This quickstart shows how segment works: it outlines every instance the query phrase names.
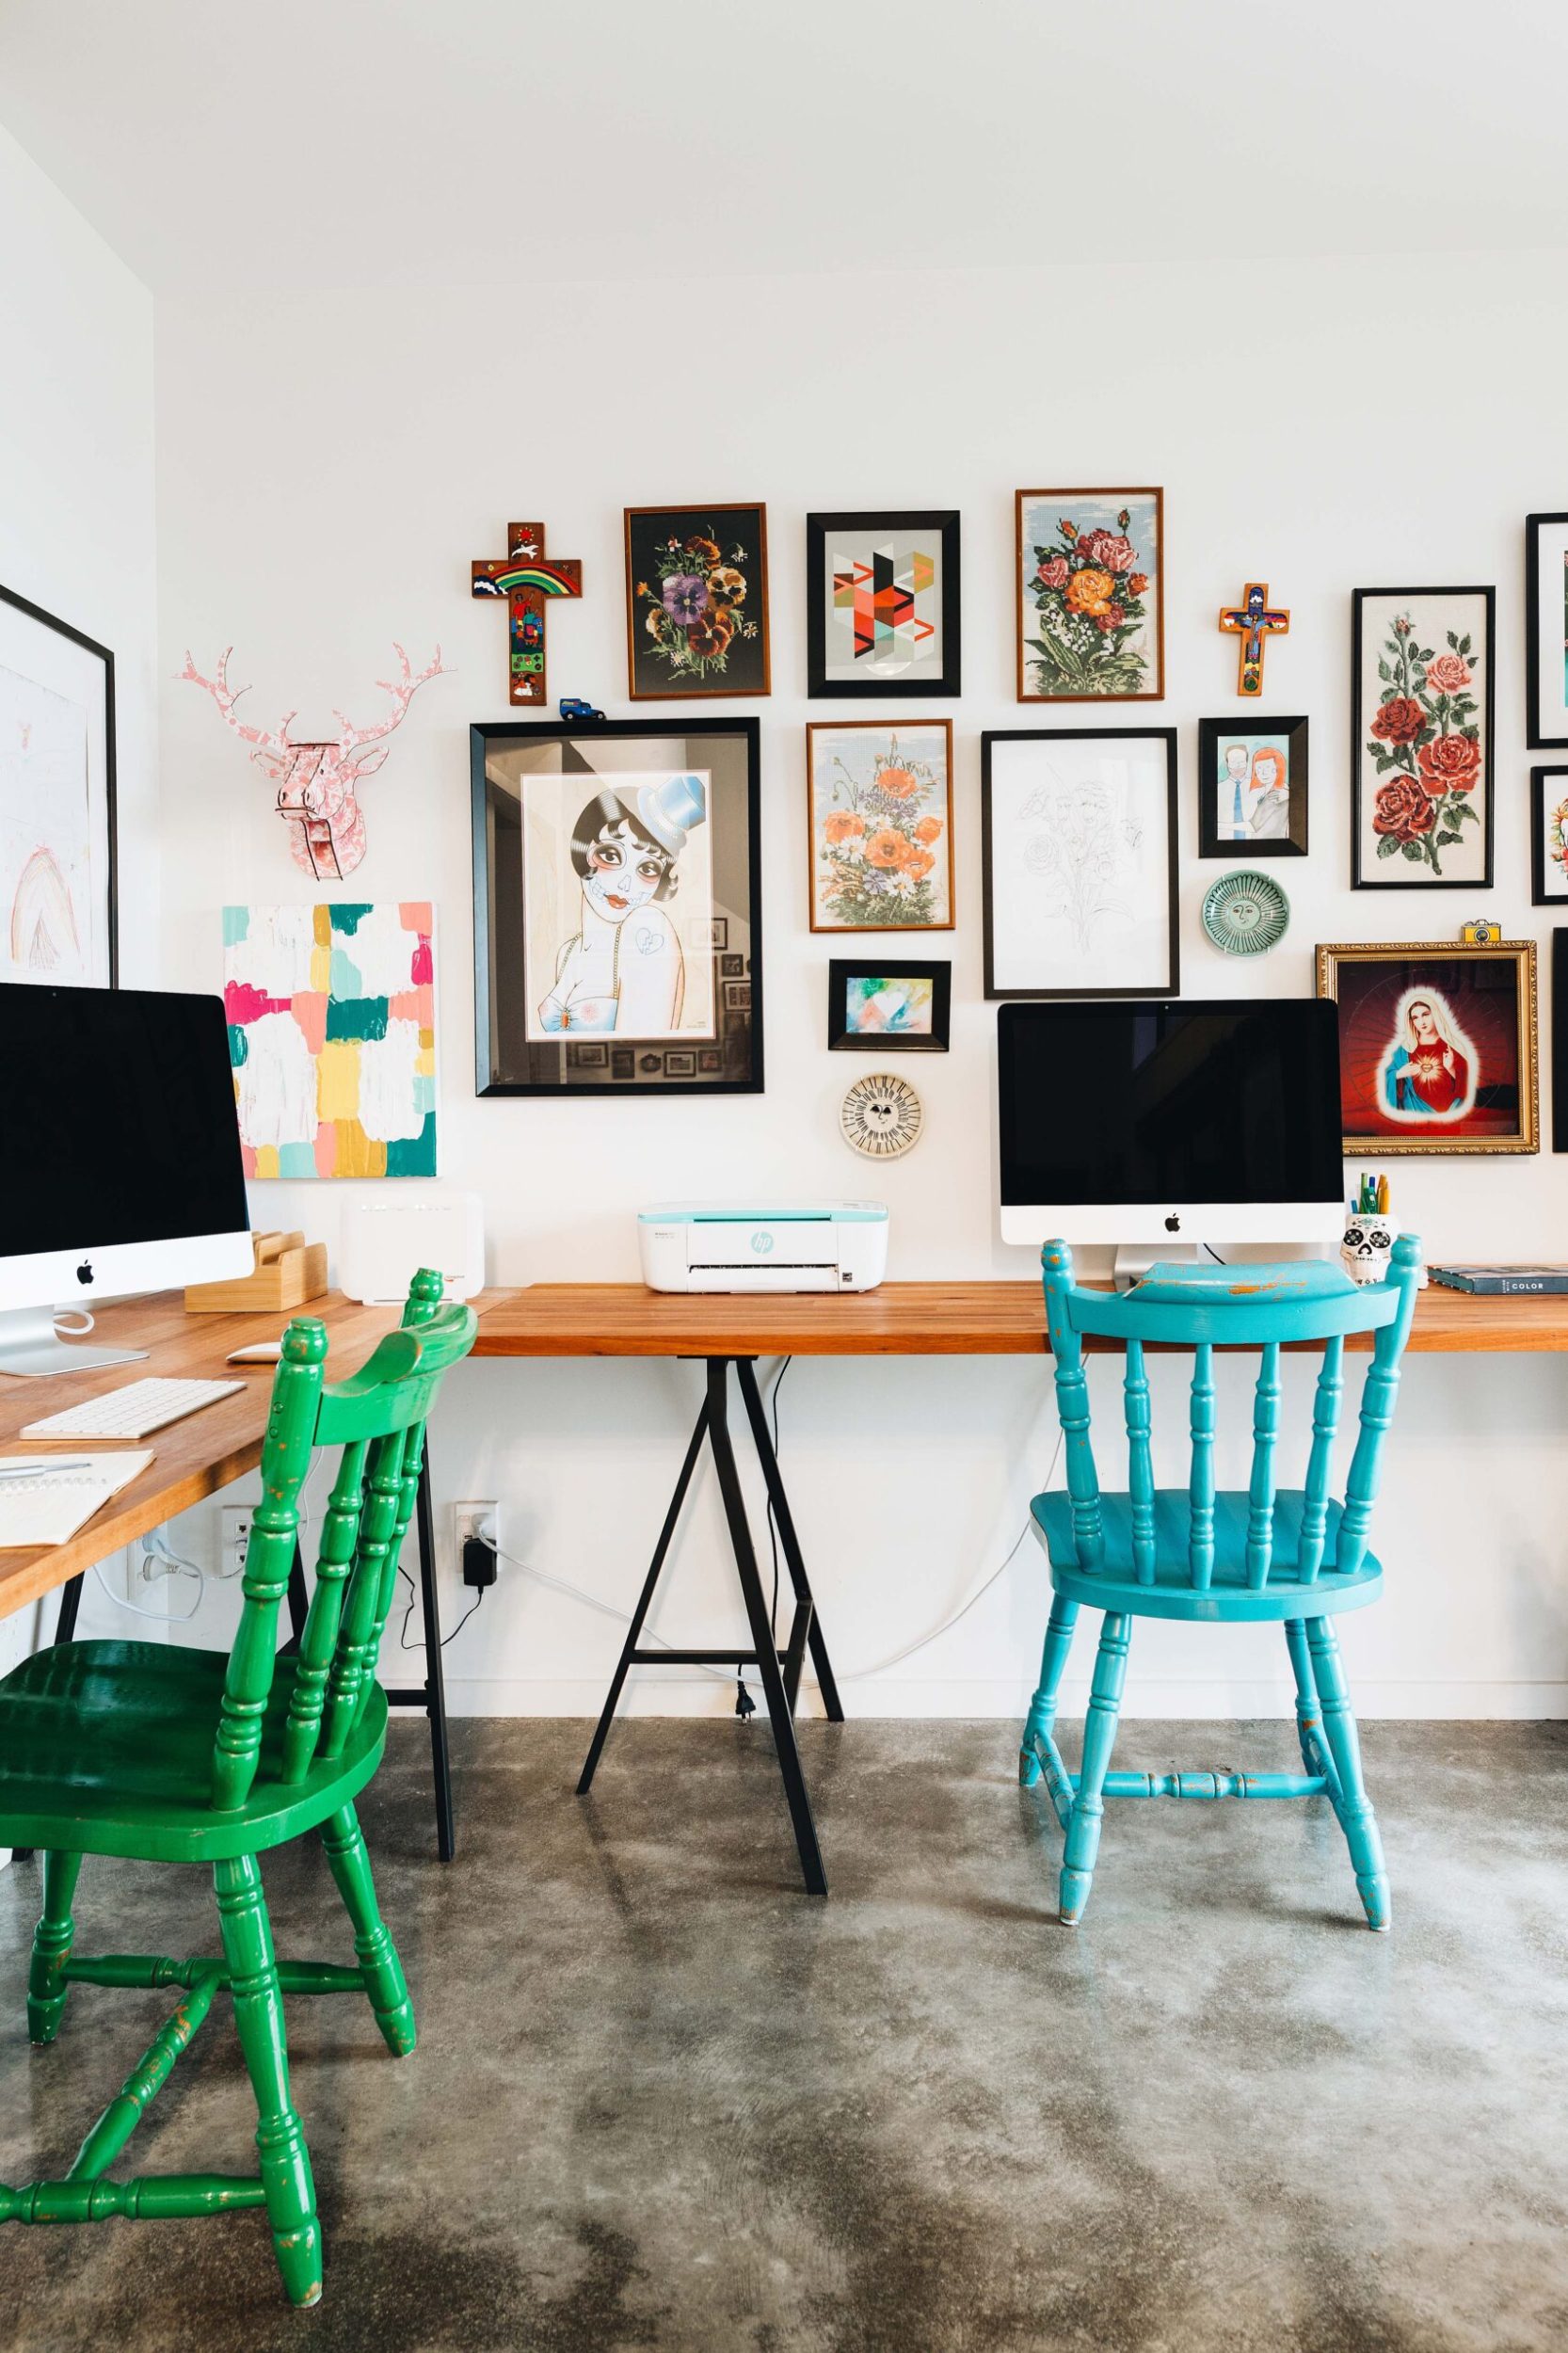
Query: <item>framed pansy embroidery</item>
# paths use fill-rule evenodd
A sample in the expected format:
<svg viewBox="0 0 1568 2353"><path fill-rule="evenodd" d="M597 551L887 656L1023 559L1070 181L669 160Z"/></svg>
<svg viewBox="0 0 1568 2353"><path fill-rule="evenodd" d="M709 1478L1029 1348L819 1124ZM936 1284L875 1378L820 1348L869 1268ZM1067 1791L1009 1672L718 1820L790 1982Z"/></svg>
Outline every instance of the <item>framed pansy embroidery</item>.
<svg viewBox="0 0 1568 2353"><path fill-rule="evenodd" d="M626 576L630 698L766 696L771 692L768 627L766 510L762 504L625 509Z"/></svg>
<svg viewBox="0 0 1568 2353"><path fill-rule="evenodd" d="M1352 593L1352 888L1490 888L1493 880L1493 827L1495 588L1361 588Z"/></svg>

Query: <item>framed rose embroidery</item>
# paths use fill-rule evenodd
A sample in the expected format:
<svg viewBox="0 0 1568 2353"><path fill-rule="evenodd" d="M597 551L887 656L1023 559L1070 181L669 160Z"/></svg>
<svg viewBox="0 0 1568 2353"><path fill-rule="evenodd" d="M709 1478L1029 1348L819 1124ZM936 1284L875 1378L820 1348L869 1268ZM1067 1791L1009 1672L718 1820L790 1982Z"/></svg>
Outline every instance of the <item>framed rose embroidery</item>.
<svg viewBox="0 0 1568 2353"><path fill-rule="evenodd" d="M1488 587L1359 589L1352 593L1352 888L1486 888L1493 882L1493 826L1495 588Z"/></svg>
<svg viewBox="0 0 1568 2353"><path fill-rule="evenodd" d="M884 720L815 723L807 727L810 927L813 931L946 930L954 924L951 799L952 722L935 719L891 724Z"/></svg>
<svg viewBox="0 0 1568 2353"><path fill-rule="evenodd" d="M1017 620L1017 698L1022 702L1160 698L1163 696L1163 491L1157 488L1027 489L1016 493Z"/></svg>
<svg viewBox="0 0 1568 2353"><path fill-rule="evenodd" d="M629 689L631 699L767 696L771 691L768 620L766 508L761 504L625 509Z"/></svg>

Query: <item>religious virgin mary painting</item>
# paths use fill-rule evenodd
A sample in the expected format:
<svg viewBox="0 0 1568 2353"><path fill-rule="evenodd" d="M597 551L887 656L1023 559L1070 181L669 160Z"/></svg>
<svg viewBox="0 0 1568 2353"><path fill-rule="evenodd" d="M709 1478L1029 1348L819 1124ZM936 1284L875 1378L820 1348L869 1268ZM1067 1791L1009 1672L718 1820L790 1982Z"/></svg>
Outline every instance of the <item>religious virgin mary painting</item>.
<svg viewBox="0 0 1568 2353"><path fill-rule="evenodd" d="M1535 949L1533 943L1502 942L1480 948L1437 945L1320 947L1318 994L1336 998L1339 1006L1341 1114L1346 1155L1533 1152L1537 1144Z"/></svg>

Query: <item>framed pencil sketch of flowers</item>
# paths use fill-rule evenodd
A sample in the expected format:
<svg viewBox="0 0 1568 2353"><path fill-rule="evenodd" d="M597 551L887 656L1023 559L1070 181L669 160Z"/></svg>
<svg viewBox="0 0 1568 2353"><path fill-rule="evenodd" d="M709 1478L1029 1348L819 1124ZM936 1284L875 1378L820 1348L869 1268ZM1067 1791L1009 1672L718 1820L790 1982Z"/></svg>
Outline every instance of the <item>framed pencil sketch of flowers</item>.
<svg viewBox="0 0 1568 2353"><path fill-rule="evenodd" d="M1353 592L1352 668L1352 888L1485 888L1493 883L1493 828L1495 589L1489 587L1360 589Z"/></svg>
<svg viewBox="0 0 1568 2353"><path fill-rule="evenodd" d="M766 508L760 504L625 510L626 572L630 697L637 699L710 696L766 696L771 692L768 627Z"/></svg>
<svg viewBox="0 0 1568 2353"><path fill-rule="evenodd" d="M1528 707L1527 742L1531 748L1568 748L1568 513L1533 514L1527 519L1526 634Z"/></svg>
<svg viewBox="0 0 1568 2353"><path fill-rule="evenodd" d="M882 720L811 724L807 728L808 754L810 926L813 931L946 930L954 924L951 799L952 724L945 719L893 725Z"/></svg>
<svg viewBox="0 0 1568 2353"><path fill-rule="evenodd" d="M1017 600L1017 697L1021 702L1160 698L1163 695L1163 491L1154 489L1025 489L1016 493Z"/></svg>

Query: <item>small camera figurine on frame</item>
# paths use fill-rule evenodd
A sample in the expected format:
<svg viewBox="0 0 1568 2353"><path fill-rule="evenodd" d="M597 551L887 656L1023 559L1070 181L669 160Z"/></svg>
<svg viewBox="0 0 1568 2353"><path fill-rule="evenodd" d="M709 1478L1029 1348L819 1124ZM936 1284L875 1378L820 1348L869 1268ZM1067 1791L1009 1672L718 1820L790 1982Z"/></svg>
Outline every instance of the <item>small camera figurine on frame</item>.
<svg viewBox="0 0 1568 2353"><path fill-rule="evenodd" d="M1500 927L1489 919L1481 919L1464 924L1462 936L1464 944L1479 947L1488 947L1496 945L1502 937Z"/></svg>

